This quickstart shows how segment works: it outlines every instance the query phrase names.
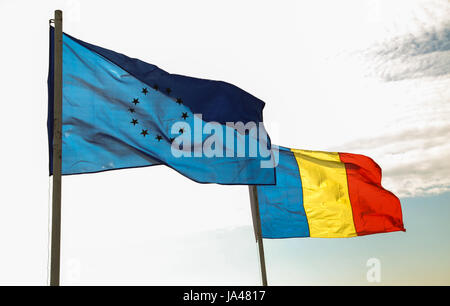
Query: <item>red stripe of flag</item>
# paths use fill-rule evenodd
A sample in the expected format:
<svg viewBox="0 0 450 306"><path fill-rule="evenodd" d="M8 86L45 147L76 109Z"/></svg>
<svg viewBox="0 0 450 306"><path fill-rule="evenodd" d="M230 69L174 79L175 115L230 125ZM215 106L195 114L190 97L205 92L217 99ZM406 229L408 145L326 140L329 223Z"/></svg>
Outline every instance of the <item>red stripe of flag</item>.
<svg viewBox="0 0 450 306"><path fill-rule="evenodd" d="M399 199L392 193L384 189L381 184L381 168L370 158L362 155L346 153L339 153L340 159L345 165L347 175L349 194L355 227L358 236L384 232L405 231L403 224L401 207Z"/></svg>

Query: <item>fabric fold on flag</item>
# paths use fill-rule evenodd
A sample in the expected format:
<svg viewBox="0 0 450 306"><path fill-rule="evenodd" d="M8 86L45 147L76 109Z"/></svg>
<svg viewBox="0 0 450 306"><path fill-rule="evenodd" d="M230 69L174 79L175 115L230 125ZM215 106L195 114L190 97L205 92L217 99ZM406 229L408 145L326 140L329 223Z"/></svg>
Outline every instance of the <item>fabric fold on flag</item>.
<svg viewBox="0 0 450 306"><path fill-rule="evenodd" d="M258 186L257 190L261 220L262 234L264 238L322 237L327 238L352 237L387 232L404 231L400 201L396 196L382 187L381 182L381 168L369 157L357 154L301 150L279 147L279 162L276 168L277 183L273 186Z"/></svg>
<svg viewBox="0 0 450 306"><path fill-rule="evenodd" d="M275 184L275 171L273 167L261 167L261 162L270 161L273 156L260 154L264 149L270 153L270 141L262 123L262 113L264 102L233 85L224 82L200 79L167 73L155 66L100 47L83 42L63 33L62 175L68 175L156 165L166 165L198 183L240 184ZM50 160L50 174L52 173L53 101L53 30L50 26L50 59L48 83L49 97L48 129ZM240 122L244 125L255 123L257 130L241 130L228 126L228 122L235 123ZM258 154L251 155L250 142L258 148ZM243 144L244 149L237 144Z"/></svg>

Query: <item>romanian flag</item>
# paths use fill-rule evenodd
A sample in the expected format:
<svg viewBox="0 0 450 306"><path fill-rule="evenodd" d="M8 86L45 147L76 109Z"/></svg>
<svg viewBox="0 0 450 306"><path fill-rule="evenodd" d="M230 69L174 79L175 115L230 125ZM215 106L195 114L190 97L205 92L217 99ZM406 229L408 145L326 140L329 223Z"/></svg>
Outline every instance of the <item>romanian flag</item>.
<svg viewBox="0 0 450 306"><path fill-rule="evenodd" d="M317 237L331 238L350 237L379 233L398 231L404 231L400 201L396 196L382 187L381 182L381 169L371 158L356 154L314 151L291 149L279 147L279 161L276 171L277 182L275 186L257 186L261 220L262 236L266 238Z"/></svg>

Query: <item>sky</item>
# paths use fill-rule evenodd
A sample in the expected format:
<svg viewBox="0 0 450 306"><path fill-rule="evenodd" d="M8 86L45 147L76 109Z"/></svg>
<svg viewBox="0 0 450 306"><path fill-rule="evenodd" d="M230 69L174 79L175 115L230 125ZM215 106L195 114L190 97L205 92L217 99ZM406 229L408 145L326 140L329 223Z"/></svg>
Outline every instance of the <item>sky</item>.
<svg viewBox="0 0 450 306"><path fill-rule="evenodd" d="M92 1L74 0L46 1L0 0L0 25L3 30L0 62L3 109L0 124L5 149L0 153L3 161L2 188L0 195L0 284L46 285L48 278L49 216L51 181L48 176L47 125L48 22L56 8L64 11L64 31L80 39L146 61L172 73L231 82L265 101L264 121L273 143L293 148L360 153L374 158L383 169L383 186L400 197L407 231L346 239L298 239L264 240L269 285L391 285L450 284L450 180L450 4L444 0L361 0L277 1L188 1ZM254 239L247 186L198 185L165 166L63 177L62 247L62 285L130 284L171 285L256 285L260 283L257 249ZM368 277L373 262L377 263L380 278L374 282Z"/></svg>

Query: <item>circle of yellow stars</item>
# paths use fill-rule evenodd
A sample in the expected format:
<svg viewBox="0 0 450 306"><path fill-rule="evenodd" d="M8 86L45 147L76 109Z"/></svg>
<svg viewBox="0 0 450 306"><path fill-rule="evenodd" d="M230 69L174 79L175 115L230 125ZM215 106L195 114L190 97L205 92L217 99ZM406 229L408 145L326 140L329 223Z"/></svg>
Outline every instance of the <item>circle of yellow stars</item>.
<svg viewBox="0 0 450 306"><path fill-rule="evenodd" d="M139 98L133 98L131 102L133 105L128 108L128 112L133 115L131 120L130 123L134 126L138 125L139 124L139 120L135 118L133 114L136 112L136 108L139 103L140 103ZM150 133L148 129L146 129L142 128L140 134L144 138L150 135ZM182 99L178 97L173 99L178 105L182 105L183 103ZM189 116L187 112L182 112L180 118L186 120ZM169 96L169 98L172 91L172 89L170 88L166 88L163 92ZM144 87L141 91L142 94L147 95L149 91L148 87ZM164 138L160 135L156 135L154 139L159 142ZM156 91L160 90L159 86L155 83L151 88ZM180 128L178 132L182 135L184 133L184 129ZM170 143L172 143L173 142L175 138L169 138Z"/></svg>

